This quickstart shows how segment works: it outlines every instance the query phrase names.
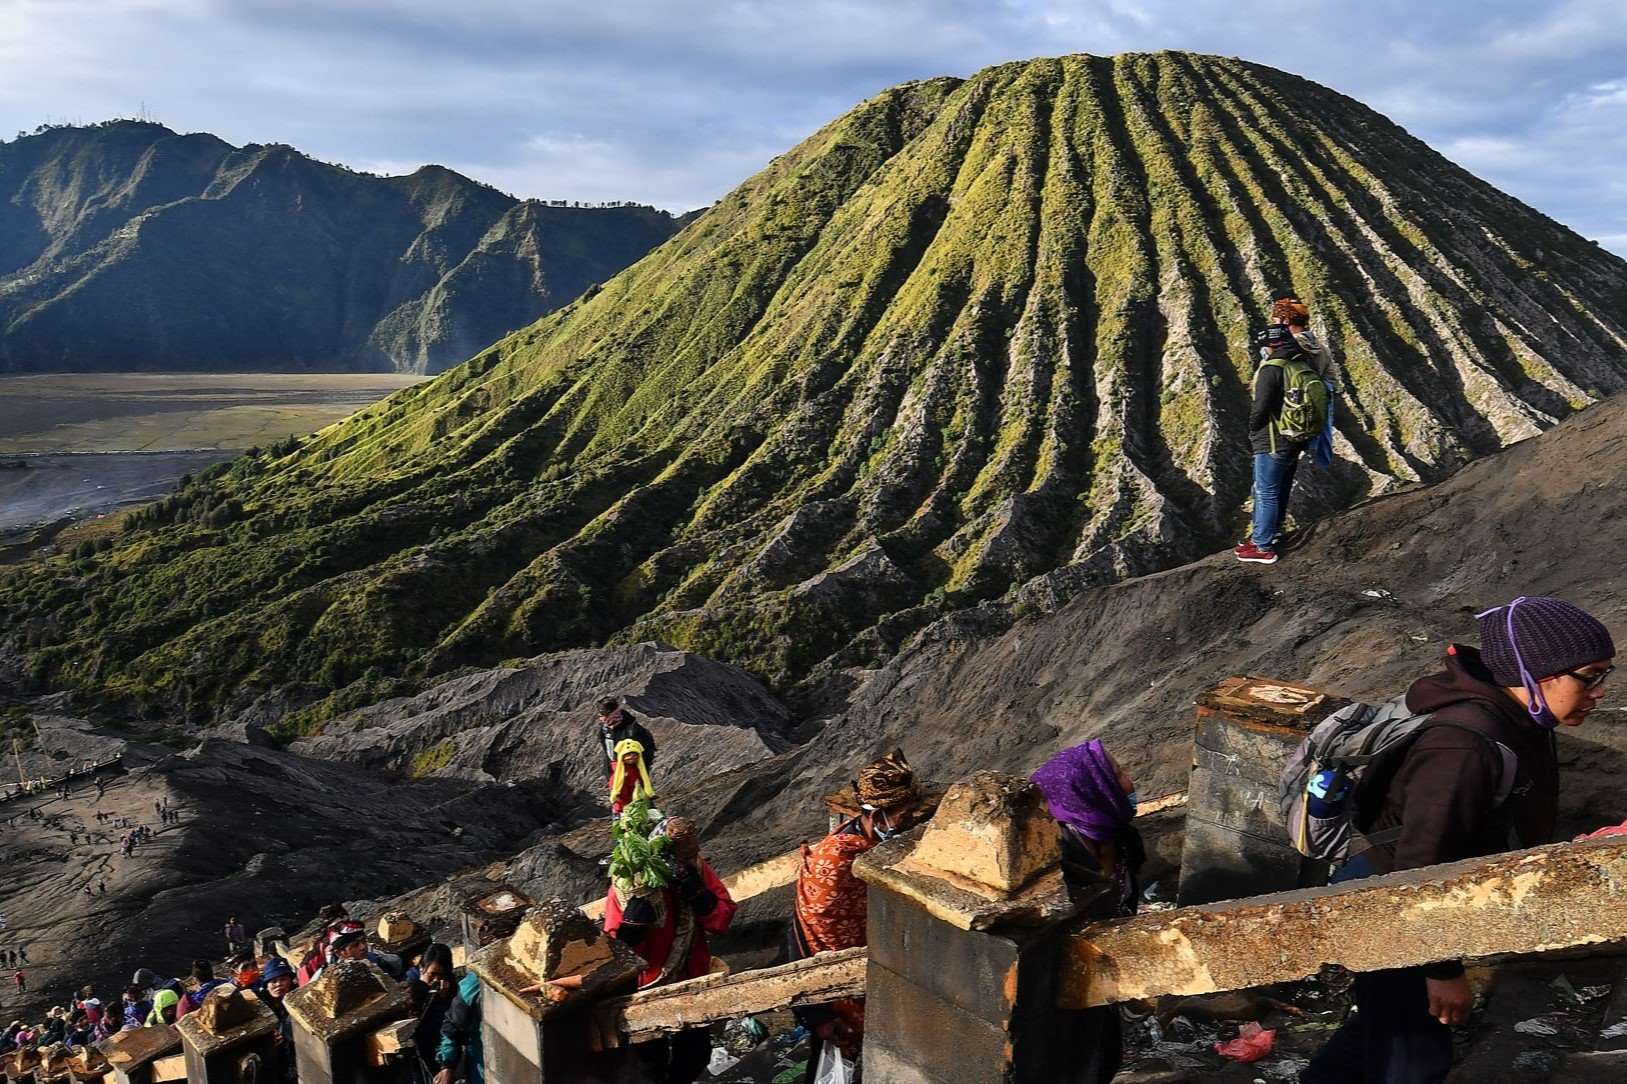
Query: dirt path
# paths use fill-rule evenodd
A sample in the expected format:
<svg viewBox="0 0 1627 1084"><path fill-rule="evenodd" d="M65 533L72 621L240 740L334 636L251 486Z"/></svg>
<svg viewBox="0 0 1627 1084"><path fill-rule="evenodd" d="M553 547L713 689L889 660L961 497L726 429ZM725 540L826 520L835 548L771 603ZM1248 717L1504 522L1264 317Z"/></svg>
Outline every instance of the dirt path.
<svg viewBox="0 0 1627 1084"><path fill-rule="evenodd" d="M0 933L0 950L24 950L29 955L23 969L31 992L18 999L11 967L0 971L0 995L7 1010L43 1008L42 991L73 984L78 976L63 968L65 962L75 973L82 964L82 946L97 930L125 920L139 896L139 886L172 857L189 812L160 775L140 767L121 776L105 777L101 793L93 781L79 780L65 800L52 790L0 806L4 826L0 842L0 863L8 873L0 882L0 909L7 921ZM128 856L121 854L121 838L138 825L152 829L154 836ZM167 801L181 813L181 825L162 826L154 803Z"/></svg>

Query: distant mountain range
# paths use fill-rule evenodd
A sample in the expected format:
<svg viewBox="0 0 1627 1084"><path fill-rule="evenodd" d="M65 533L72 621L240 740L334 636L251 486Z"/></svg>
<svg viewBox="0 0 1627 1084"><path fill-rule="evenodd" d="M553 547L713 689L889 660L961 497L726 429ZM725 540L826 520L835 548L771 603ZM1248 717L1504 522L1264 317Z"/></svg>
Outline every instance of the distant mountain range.
<svg viewBox="0 0 1627 1084"><path fill-rule="evenodd" d="M94 126L49 128L0 145L0 372L247 369L435 372L454 364L616 274L677 231L682 219L644 205L577 207L514 198L443 167L428 165L407 176L380 177L318 162L285 145L233 146L210 134L179 134L156 122L116 121Z"/></svg>

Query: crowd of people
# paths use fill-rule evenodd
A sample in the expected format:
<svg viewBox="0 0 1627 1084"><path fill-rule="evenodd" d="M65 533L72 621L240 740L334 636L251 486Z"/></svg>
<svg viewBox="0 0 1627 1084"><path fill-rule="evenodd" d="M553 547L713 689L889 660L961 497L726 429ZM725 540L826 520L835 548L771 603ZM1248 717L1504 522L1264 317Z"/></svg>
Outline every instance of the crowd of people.
<svg viewBox="0 0 1627 1084"><path fill-rule="evenodd" d="M1559 599L1522 597L1478 615L1479 647L1451 644L1441 670L1414 681L1398 703L1426 720L1351 785L1360 836L1332 875L1335 883L1551 842L1556 829L1560 775L1554 732L1583 724L1602 698L1613 670L1614 642L1604 625L1579 607ZM289 1050L285 996L297 986L317 980L336 960L369 960L409 989L417 1067L425 1084L481 1083L480 981L456 972L450 947L436 942L411 961L373 948L363 925L334 905L319 915L320 938L296 968L278 954L258 959L236 915L221 928L230 957L224 977L200 959L184 981L139 969L114 1005L104 1004L88 986L36 1025L15 1022L0 1035L0 1052L31 1044L81 1047L125 1029L179 1020L220 985L253 991L281 1021L282 1049ZM1467 1021L1473 1002L1460 962L1357 975L1353 990L1356 1009L1299 1078L1303 1084L1439 1084L1451 1069L1451 1027ZM868 944L866 886L852 871L859 855L921 822L930 810L921 783L900 749L864 766L853 784L859 811L802 850L788 926L786 953L793 960ZM605 902L603 930L643 958L639 988L682 981L714 970L709 938L728 931L738 906L701 852L699 833L691 819L657 813L650 834L667 864L660 878L612 882ZM1134 781L1098 739L1056 751L1031 775L1059 829L1065 880L1112 890L1092 893L1098 919L1135 914L1145 850L1135 825L1138 798ZM607 804L617 811L651 808L656 742L628 708L612 698L600 702L595 747L602 750ZM861 998L796 1009L812 1043L806 1078L861 1079L866 1007ZM1079 1039L1078 1079L1107 1084L1122 1066L1121 1016L1112 1006L1077 1013L1069 1028ZM663 1084L694 1084L710 1060L710 1033L698 1027L640 1047L646 1079ZM1310 792L1325 813L1341 785L1322 774ZM294 1071L291 1057L277 1070L286 1079Z"/></svg>

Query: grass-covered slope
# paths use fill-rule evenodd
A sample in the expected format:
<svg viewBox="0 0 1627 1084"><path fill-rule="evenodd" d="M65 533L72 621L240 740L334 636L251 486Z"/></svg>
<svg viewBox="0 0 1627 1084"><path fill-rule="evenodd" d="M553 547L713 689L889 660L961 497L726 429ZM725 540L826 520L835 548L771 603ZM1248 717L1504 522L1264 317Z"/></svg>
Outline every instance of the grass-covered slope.
<svg viewBox="0 0 1627 1084"><path fill-rule="evenodd" d="M441 167L427 166L406 177L377 177L314 161L285 146L234 147L208 134L179 135L160 125L126 120L92 127L56 127L0 145L0 372L278 369L440 371L615 274L677 231L674 217L647 207L578 208L520 201Z"/></svg>
<svg viewBox="0 0 1627 1084"><path fill-rule="evenodd" d="M1347 502L1393 480L1437 475L1627 385L1627 264L1467 174L1359 103L1270 68L1199 55L1159 54L1041 60L890 89L824 128L607 285L431 382L402 392L299 445L244 459L146 512L111 552L16 575L3 590L7 644L32 678L200 717L305 704L293 727L449 670L572 645L652 637L745 665L784 687L822 662L878 658L944 610L1045 577L1052 592L1185 559L1231 538L1249 486L1246 428L1249 338L1276 287L1299 293L1342 364L1339 470L1304 470L1307 509Z"/></svg>

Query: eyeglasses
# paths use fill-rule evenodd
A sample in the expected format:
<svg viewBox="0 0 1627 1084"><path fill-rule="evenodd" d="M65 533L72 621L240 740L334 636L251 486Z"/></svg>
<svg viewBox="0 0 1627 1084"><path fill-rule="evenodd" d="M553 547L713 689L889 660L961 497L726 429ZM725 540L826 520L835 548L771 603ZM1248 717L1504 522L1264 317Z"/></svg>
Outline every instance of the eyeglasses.
<svg viewBox="0 0 1627 1084"><path fill-rule="evenodd" d="M1588 690L1592 690L1601 686L1610 676L1616 667L1610 666L1601 671L1589 674L1585 674L1572 671L1562 672L1564 676L1570 677L1580 682Z"/></svg>

